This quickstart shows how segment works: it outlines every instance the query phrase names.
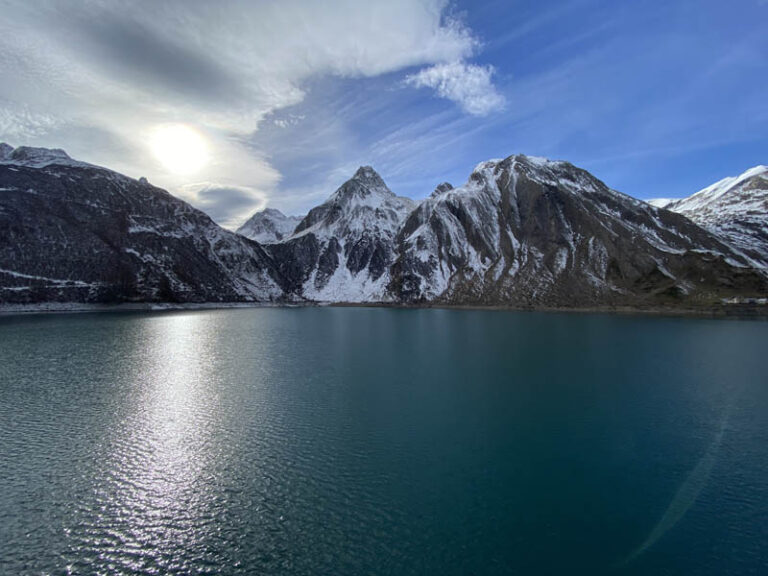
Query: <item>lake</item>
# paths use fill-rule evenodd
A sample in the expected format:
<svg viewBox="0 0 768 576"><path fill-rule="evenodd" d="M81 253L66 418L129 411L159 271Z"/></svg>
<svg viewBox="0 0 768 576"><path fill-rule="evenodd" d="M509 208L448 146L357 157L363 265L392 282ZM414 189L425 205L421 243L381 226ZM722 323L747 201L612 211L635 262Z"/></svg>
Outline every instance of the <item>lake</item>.
<svg viewBox="0 0 768 576"><path fill-rule="evenodd" d="M654 574L767 574L768 563L768 321L465 310L308 307L291 309L264 308L171 312L0 316L0 574Z"/></svg>

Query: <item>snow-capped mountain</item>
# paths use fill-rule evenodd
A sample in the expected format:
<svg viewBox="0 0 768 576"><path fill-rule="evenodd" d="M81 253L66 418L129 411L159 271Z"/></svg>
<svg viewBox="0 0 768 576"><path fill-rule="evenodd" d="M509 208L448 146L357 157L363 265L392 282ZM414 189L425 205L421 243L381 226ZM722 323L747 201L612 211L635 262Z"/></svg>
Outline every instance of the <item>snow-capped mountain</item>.
<svg viewBox="0 0 768 576"><path fill-rule="evenodd" d="M419 204L395 195L371 167L362 167L326 200L295 224L275 210L257 213L240 231L268 241L266 245L218 227L208 216L143 179L135 180L106 169L73 160L62 151L0 145L0 303L73 302L205 302L285 300L503 305L531 307L685 304L708 306L728 297L765 297L768 292L768 274L755 263L764 262L765 232L766 168L755 169L736 179L724 181L684 200L663 210L610 189L594 176L568 163L518 155L481 163L460 188L444 182Z"/></svg>
<svg viewBox="0 0 768 576"><path fill-rule="evenodd" d="M280 277L270 258L257 243L219 227L205 214L144 180L135 180L106 169L75 161L60 150L21 148L0 145L0 302L30 303L44 301L88 302L153 301L201 302L206 301L257 301L278 299L283 293Z"/></svg>
<svg viewBox="0 0 768 576"><path fill-rule="evenodd" d="M278 242L291 235L304 217L302 216L288 216L276 209L266 208L252 215L241 227L237 229L237 233L263 244L268 244Z"/></svg>
<svg viewBox="0 0 768 576"><path fill-rule="evenodd" d="M749 258L753 265L768 269L768 166L757 166L736 177L726 178L684 199L669 202L664 208L684 215L703 227L719 236L729 244Z"/></svg>
<svg viewBox="0 0 768 576"><path fill-rule="evenodd" d="M0 165L7 165L22 166L34 168L43 168L53 164L61 166L80 167L95 167L87 163L74 160L63 150L59 149L52 149L21 146L14 148L5 143L0 143Z"/></svg>
<svg viewBox="0 0 768 576"><path fill-rule="evenodd" d="M589 305L654 302L685 297L707 299L731 290L758 293L766 288L764 280L751 269L747 259L688 219L611 190L587 172L567 163L519 155L480 164L462 187L444 190L427 198L408 217L398 235L398 257L392 268L390 290L394 298L401 301L529 305Z"/></svg>
<svg viewBox="0 0 768 576"><path fill-rule="evenodd" d="M373 168L366 166L358 169L354 176L333 193L326 202L312 209L296 228L293 234L281 242L268 247L284 276L289 279L296 293L310 300L360 302L392 299L387 291L390 267L395 257L395 238L403 221L415 205L410 199L396 196Z"/></svg>

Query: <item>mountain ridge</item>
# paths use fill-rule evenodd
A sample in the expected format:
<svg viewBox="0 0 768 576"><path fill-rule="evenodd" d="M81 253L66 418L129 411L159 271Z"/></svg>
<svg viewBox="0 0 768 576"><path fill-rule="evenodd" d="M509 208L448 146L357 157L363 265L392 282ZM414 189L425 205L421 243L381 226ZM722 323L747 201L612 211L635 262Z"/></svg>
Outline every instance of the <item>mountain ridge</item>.
<svg viewBox="0 0 768 576"><path fill-rule="evenodd" d="M207 215L143 179L136 180L109 170L73 160L62 151L46 151L39 149L10 156L4 147L5 158L0 164L0 301L8 303L61 302L171 302L276 301L284 296L282 280L270 257L259 244L219 227Z"/></svg>
<svg viewBox="0 0 768 576"><path fill-rule="evenodd" d="M673 201L666 205L666 209L682 214L706 229L721 237L750 260L753 265L768 269L768 166L759 165L747 170L738 176L725 178L701 190L686 198Z"/></svg>
<svg viewBox="0 0 768 576"><path fill-rule="evenodd" d="M239 229L256 237L256 241L217 226L207 215L149 183L71 159L63 150L0 147L0 221L6 228L0 235L0 302L73 301L100 302L174 301L183 302L314 302L553 307L712 305L725 299L764 297L768 292L768 277L759 258L722 232L696 224L691 216L653 206L609 188L588 172L569 163L519 154L478 164L464 184L456 187L444 182L419 203L396 195L372 167L364 166L300 220L270 208L257 212ZM747 186L749 177L730 186Z"/></svg>

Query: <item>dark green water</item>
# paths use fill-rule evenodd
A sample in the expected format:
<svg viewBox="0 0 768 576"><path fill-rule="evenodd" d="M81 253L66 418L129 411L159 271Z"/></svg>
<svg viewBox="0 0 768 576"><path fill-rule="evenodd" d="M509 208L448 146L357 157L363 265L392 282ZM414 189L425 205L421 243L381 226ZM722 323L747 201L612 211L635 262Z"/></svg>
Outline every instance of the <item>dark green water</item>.
<svg viewBox="0 0 768 576"><path fill-rule="evenodd" d="M56 315L0 318L0 574L631 574L768 574L768 322L748 321L471 311L306 308L229 310L165 313Z"/></svg>

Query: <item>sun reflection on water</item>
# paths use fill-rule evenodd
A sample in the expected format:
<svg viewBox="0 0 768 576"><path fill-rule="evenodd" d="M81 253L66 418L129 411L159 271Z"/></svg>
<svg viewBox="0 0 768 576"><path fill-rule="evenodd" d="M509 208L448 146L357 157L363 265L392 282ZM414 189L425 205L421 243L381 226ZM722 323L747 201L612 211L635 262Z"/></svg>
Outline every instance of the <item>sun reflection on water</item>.
<svg viewBox="0 0 768 576"><path fill-rule="evenodd" d="M100 511L97 524L87 527L83 545L99 548L99 555L106 568L168 572L185 571L191 568L190 561L200 562L195 569L205 566L205 531L216 530L211 506L210 477L215 471L218 454L212 449L218 410L216 387L216 354L205 326L208 316L192 313L148 317L136 339L138 344L131 380L132 389L126 397L136 405L126 407L126 415L111 433L104 466L105 476L97 489Z"/></svg>

